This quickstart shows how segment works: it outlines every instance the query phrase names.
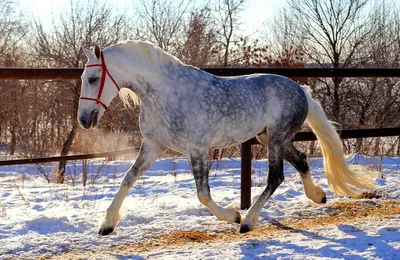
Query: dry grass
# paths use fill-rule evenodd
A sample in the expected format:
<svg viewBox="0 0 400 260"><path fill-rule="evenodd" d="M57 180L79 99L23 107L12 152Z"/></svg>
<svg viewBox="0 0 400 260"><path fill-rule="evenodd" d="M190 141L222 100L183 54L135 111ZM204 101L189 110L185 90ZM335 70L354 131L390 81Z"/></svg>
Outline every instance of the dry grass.
<svg viewBox="0 0 400 260"><path fill-rule="evenodd" d="M191 230L193 231L180 231L164 234L155 234L150 238L131 245L115 245L108 248L102 247L96 252L70 252L54 257L54 259L84 259L91 256L111 253L116 254L142 253L155 251L184 246L193 246L210 243L243 241L251 239L272 239L281 236L285 233L298 232L326 226L337 225L348 223L367 221L372 218L377 219L384 219L389 216L400 215L400 201L391 200L381 201L362 200L358 201L337 202L327 206L328 215L322 216L302 216L294 219L275 221L269 225L256 227L252 232L244 234L239 234L238 229L231 229L207 231Z"/></svg>

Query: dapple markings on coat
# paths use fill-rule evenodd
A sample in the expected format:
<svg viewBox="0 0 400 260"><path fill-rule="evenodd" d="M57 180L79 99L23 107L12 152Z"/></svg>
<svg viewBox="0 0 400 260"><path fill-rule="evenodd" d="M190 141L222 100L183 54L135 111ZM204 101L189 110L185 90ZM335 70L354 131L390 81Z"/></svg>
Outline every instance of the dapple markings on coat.
<svg viewBox="0 0 400 260"><path fill-rule="evenodd" d="M278 75L257 74L234 77L218 77L191 66L183 64L178 59L147 42L129 41L103 49L104 60L100 59L101 50L97 47L94 54L87 49L83 49L89 60L82 75L82 85L81 98L78 111L78 119L83 128L95 127L111 101L118 94L118 84L121 88L120 95L124 102L131 98L140 103L140 129L144 139L138 156L134 164L127 172L115 197L107 211L98 233L105 236L113 231L120 220L119 211L123 201L131 187L159 156L169 149L182 153L189 159L200 202L210 209L218 219L241 224L240 232L247 232L255 227L261 210L269 198L284 180L283 167L283 158L291 163L300 173L306 196L316 203L326 203L326 195L319 186L314 184L310 175L306 155L298 151L291 143L292 138L306 120L318 138L324 158L324 165L330 187L338 194L359 197L361 192L353 187L368 189L374 188L373 174L352 171L345 161L339 137L324 113L320 105L311 98L309 91L292 80ZM210 195L208 153L209 149L220 148L239 144L255 136L262 143L268 146L269 173L266 188L242 218L233 205L222 207L215 203ZM107 75L102 89L100 80L104 69L98 67L103 61L115 81L115 85Z"/></svg>

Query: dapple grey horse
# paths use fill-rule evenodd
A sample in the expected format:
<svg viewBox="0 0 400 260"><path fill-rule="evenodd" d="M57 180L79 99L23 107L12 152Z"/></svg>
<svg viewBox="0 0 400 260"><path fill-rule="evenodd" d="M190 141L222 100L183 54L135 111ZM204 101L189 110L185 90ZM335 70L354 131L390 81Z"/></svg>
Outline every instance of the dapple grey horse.
<svg viewBox="0 0 400 260"><path fill-rule="evenodd" d="M342 149L342 145L338 135L319 104L311 98L309 91L292 80L279 75L257 74L234 77L217 77L195 67L183 64L180 60L148 42L134 41L127 41L105 48L102 52L96 45L94 53L83 48L88 60L82 75L82 87L77 118L83 128L95 127L113 98L119 93L124 102L129 102L130 98L140 104L140 129L144 139L136 161L126 174L113 201L107 210L98 234L105 235L113 232L120 219L119 210L124 199L133 185L152 163L168 149L180 152L188 158L194 177L200 202L210 209L219 220L240 223L240 233L252 230L257 223L260 211L267 201L284 179L283 168L283 158L291 163L300 173L306 196L316 203L326 203L326 195L318 185L314 184L310 176L306 155L297 150L291 143L292 138L306 120L318 138L324 158L324 167L330 187L338 194L359 197L362 193L356 188L369 189L374 187L373 175L352 170L346 163ZM269 173L266 188L243 217L233 206L222 207L215 203L210 194L208 150L239 144L255 136L262 143L268 146Z"/></svg>

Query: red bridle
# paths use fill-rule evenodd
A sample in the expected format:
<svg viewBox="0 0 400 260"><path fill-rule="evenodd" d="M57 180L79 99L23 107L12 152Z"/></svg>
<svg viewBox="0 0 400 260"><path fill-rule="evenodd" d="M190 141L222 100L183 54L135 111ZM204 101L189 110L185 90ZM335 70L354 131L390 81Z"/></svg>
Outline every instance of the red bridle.
<svg viewBox="0 0 400 260"><path fill-rule="evenodd" d="M120 89L120 88L114 79L109 72L106 66L103 53L101 50L100 54L101 60L101 64L92 64L84 66L87 67L96 67L100 66L102 68L102 72L99 90L97 98L98 99L85 97L80 97L80 99L85 100L95 101L97 104L101 104L106 110L107 108L107 106L101 101L101 97L104 87L105 80L107 74L116 87L119 93Z"/></svg>

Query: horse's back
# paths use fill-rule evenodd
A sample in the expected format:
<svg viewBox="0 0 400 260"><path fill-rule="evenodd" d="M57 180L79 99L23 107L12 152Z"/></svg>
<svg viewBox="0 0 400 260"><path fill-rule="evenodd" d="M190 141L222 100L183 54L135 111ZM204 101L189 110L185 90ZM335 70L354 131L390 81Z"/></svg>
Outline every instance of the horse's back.
<svg viewBox="0 0 400 260"><path fill-rule="evenodd" d="M308 112L308 105L306 96L301 86L291 79L279 75L269 74L255 74L246 76L218 78L225 83L221 84L231 96L225 100L231 105L231 109L235 110L239 110L251 117L255 115L260 115L259 120L264 121L266 125L270 127L279 122L284 121L290 122L292 120L304 120Z"/></svg>
<svg viewBox="0 0 400 260"><path fill-rule="evenodd" d="M213 91L216 93L225 93L225 97L221 96L215 98L217 105L214 112L219 115L213 126L215 132L214 141L216 147L218 143L224 144L224 142L235 144L242 142L260 133L266 128L288 129L299 128L306 118L308 111L308 105L305 93L301 87L297 83L290 79L278 75L264 74L255 74L236 77L216 77L217 83L213 83L213 87L208 91Z"/></svg>

